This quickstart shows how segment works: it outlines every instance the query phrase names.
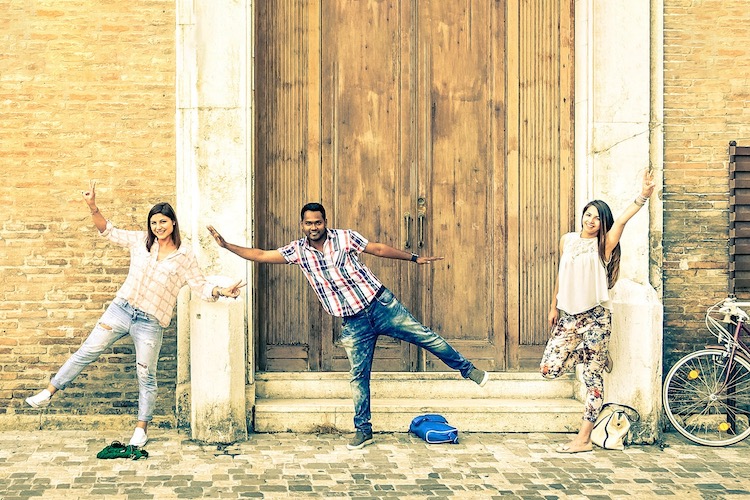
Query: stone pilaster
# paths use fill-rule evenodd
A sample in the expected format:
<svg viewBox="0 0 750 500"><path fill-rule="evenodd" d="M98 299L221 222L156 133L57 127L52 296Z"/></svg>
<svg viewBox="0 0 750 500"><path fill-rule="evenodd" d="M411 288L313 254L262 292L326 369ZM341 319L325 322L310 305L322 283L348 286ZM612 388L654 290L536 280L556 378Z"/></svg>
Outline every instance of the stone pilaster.
<svg viewBox="0 0 750 500"><path fill-rule="evenodd" d="M205 272L248 282L252 279L247 262L217 247L205 229L206 224L213 224L229 241L248 246L252 203L252 132L252 9L250 0L177 0L177 207L184 235L190 242ZM252 346L246 346L249 304L248 287L243 293L238 312L236 303L205 304L198 297L182 294L178 308L178 381L177 400L178 422L185 422L189 413L193 438L203 441L225 442L240 439L247 433L246 414L253 408L246 406L245 385L247 374L254 373L247 360L252 360ZM195 351L211 347L212 362L206 364L203 352Z"/></svg>
<svg viewBox="0 0 750 500"><path fill-rule="evenodd" d="M658 186L661 180L662 137L661 123L654 123L662 113L652 108L661 104L663 91L661 86L662 50L661 0L637 0L630 2L599 2L595 0L576 0L576 121L576 229L580 229L580 216L583 206L592 199L603 199L609 204L615 217L629 205L640 191L640 175L648 168L655 169ZM634 442L649 443L659 438L661 412L662 306L656 289L661 290L661 282L650 283L650 277L659 278L661 259L654 259L660 252L662 227L659 187L648 206L639 212L628 224L622 237L621 281L613 291L613 329L610 350L614 363L614 371L605 377L605 400L628 404L639 410L643 421L633 429Z"/></svg>

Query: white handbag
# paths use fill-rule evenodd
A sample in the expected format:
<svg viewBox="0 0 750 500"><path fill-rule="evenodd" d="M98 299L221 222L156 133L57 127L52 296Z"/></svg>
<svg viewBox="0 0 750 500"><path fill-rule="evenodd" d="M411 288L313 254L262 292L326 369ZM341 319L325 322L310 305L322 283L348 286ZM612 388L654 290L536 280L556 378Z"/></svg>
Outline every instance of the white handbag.
<svg viewBox="0 0 750 500"><path fill-rule="evenodd" d="M637 422L640 418L639 413L631 407L626 405L615 403L606 403L602 407L593 428L591 435L591 440L593 444L605 449L612 449L623 450L625 441L627 437L632 422Z"/></svg>

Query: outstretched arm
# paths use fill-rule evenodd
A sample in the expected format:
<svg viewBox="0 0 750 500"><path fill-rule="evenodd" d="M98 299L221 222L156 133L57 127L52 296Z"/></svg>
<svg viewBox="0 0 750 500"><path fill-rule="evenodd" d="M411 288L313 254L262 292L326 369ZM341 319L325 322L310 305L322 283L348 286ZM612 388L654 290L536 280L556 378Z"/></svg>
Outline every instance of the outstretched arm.
<svg viewBox="0 0 750 500"><path fill-rule="evenodd" d="M643 207L653 192L655 187L653 171L646 171L643 176L641 191L640 195L636 198L614 222L612 228L607 232L606 253L608 257L619 242L623 231L627 222Z"/></svg>
<svg viewBox="0 0 750 500"><path fill-rule="evenodd" d="M385 258L400 260L412 260L413 254L390 246L382 243L368 242L364 250L365 253ZM418 256L415 262L421 265L444 259L444 257L438 257Z"/></svg>
<svg viewBox="0 0 750 500"><path fill-rule="evenodd" d="M107 226L107 222L97 207L95 197L95 191L96 181L90 180L90 186L89 190L82 191L82 195L88 206L91 212L94 224L101 234L104 232Z"/></svg>
<svg viewBox="0 0 750 500"><path fill-rule="evenodd" d="M226 242L222 236L217 232L213 226L210 225L206 227L219 246L226 249L235 254L243 258L254 262L274 264L287 264L286 260L278 250L263 250L255 248L249 248L236 245Z"/></svg>

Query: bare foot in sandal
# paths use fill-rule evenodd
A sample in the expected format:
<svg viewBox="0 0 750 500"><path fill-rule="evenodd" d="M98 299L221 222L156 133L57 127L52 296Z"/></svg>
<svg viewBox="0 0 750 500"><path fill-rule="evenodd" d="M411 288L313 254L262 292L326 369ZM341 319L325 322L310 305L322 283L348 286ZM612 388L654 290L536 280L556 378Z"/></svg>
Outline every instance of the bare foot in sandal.
<svg viewBox="0 0 750 500"><path fill-rule="evenodd" d="M568 454L588 452L593 451L592 442L583 443L572 441L570 443L558 445L555 451L559 453L563 453Z"/></svg>

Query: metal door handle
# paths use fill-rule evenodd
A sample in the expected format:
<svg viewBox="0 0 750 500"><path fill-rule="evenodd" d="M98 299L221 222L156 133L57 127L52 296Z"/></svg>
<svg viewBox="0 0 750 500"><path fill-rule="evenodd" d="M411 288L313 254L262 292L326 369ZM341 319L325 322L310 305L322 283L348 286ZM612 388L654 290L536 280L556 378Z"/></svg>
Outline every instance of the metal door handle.
<svg viewBox="0 0 750 500"><path fill-rule="evenodd" d="M404 214L405 232L406 236L404 246L406 248L410 248L411 246L411 238L410 233L411 221L411 217L410 213L406 212L408 213Z"/></svg>
<svg viewBox="0 0 750 500"><path fill-rule="evenodd" d="M426 215L424 213L420 213L417 220L418 238L418 247L420 248L424 247L424 227Z"/></svg>

